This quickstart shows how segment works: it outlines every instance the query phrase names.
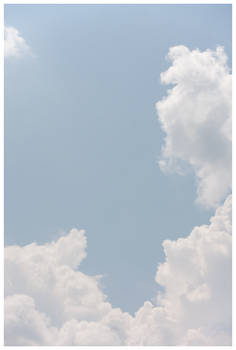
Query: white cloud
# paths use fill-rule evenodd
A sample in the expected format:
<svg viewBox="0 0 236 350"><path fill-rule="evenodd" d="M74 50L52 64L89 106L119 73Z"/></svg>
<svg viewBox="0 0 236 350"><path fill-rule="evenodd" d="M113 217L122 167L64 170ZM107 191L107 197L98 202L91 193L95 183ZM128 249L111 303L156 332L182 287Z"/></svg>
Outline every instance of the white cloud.
<svg viewBox="0 0 236 350"><path fill-rule="evenodd" d="M165 293L157 298L164 308L167 315L184 329L183 336L189 332L196 335L198 333L202 335L206 341L207 346L217 344L217 338L223 342L227 339L230 344L231 328L231 265L232 261L231 256L231 196L229 196L222 207L218 208L215 215L211 220L211 224L195 227L187 238L180 238L176 241L164 241L163 245L166 258L165 263L159 266L156 277L156 281L165 287ZM194 345L191 340L187 336L186 339L182 338L181 342L190 345Z"/></svg>
<svg viewBox="0 0 236 350"><path fill-rule="evenodd" d="M45 345L50 344L56 339L57 335L57 329L49 326L50 321L46 316L35 309L35 303L33 298L29 296L25 295L17 294L5 297L5 340L7 345L19 346L24 345Z"/></svg>
<svg viewBox="0 0 236 350"><path fill-rule="evenodd" d="M146 302L142 308L138 311L132 325L130 332L129 345L231 345L231 339L231 229L230 225L231 215L231 196L229 196L222 207L217 210L215 215L211 220L211 224L195 227L189 236L185 238L180 238L176 241L164 241L163 245L166 258L164 263L159 265L156 276L156 282L164 287L165 291L157 296L157 307L153 306L150 302Z"/></svg>
<svg viewBox="0 0 236 350"><path fill-rule="evenodd" d="M21 247L16 245L5 248L5 345L12 345L231 345L231 260L231 195L229 195L222 206L217 209L209 224L194 228L189 236L172 241L168 240L163 242L165 261L157 267L156 282L162 286L164 291L157 295L155 304L147 300L134 316L112 307L101 288L99 282L100 276L89 276L81 272L79 268L81 262L86 256L87 241L84 231L72 230L66 235L53 242L40 245L34 243ZM231 156L230 122L231 78L226 65L226 58L222 50L200 52L196 50L191 52L185 47L170 48L169 56L174 63L162 76L163 82L175 84L166 98L157 104L160 120L166 133L166 141L161 162L163 166L173 165L179 167L181 161L188 161L194 169L199 180L198 199L207 205L217 205L231 188Z"/></svg>
<svg viewBox="0 0 236 350"><path fill-rule="evenodd" d="M227 58L222 47L218 47L216 51L207 50L203 52L196 50L190 51L186 46L178 46L170 48L168 56L172 63L169 69L160 76L163 84L174 84L172 88L168 90L168 95L156 104L158 114L161 125L166 135L160 165L161 169L166 170L183 171L185 164L190 164L196 174L198 180L197 201L208 207L216 207L231 190L231 76L227 63Z"/></svg>
<svg viewBox="0 0 236 350"><path fill-rule="evenodd" d="M7 247L5 251L5 270L6 274L5 289L7 295L20 294L25 294L33 297L37 309L47 314L50 313L52 320L57 326L74 317L80 320L94 320L98 319L111 308L109 303L105 302L105 297L99 288L99 277L89 277L76 269L85 256L86 239L83 231L78 231L74 229L66 237L61 237L58 241L40 246L34 243L23 247L15 246Z"/></svg>
<svg viewBox="0 0 236 350"><path fill-rule="evenodd" d="M30 48L25 41L20 35L18 30L16 28L12 27L6 27L5 25L4 32L4 52L5 58L16 57L21 57L30 54L31 52Z"/></svg>
<svg viewBox="0 0 236 350"><path fill-rule="evenodd" d="M6 328L5 340L7 345L25 345L29 344L48 345L58 344L75 345L121 344L124 340L126 332L124 327L132 317L118 309L113 309L111 305L107 302L106 297L99 287L99 276L87 276L77 269L79 265L86 255L86 239L84 231L73 229L68 235L61 237L55 242L47 243L41 246L34 243L23 247L17 246L10 246L5 248L5 292L6 298L5 315Z"/></svg>
<svg viewBox="0 0 236 350"><path fill-rule="evenodd" d="M166 257L165 262L158 267L156 281L164 287L165 291L157 297L156 306L148 301L139 309L134 317L111 306L99 285L99 277L84 275L77 267L85 256L86 240L84 232L73 229L70 233L54 242L43 245L31 244L23 247L11 246L5 248L5 345L229 345L231 341L231 195L222 207L218 208L209 226L205 225L195 228L187 238L181 238L176 241L165 241L163 245Z"/></svg>

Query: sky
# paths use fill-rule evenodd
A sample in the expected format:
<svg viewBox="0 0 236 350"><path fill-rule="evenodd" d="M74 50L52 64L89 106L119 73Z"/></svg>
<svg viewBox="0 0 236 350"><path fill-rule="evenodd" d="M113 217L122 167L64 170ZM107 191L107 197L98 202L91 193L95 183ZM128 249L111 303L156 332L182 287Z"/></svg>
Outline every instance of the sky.
<svg viewBox="0 0 236 350"><path fill-rule="evenodd" d="M21 271L26 271L31 264L32 251L38 256L51 254L54 267L66 262L73 270L78 264L84 279L95 283L91 276L100 275L99 288L94 286L90 296L105 294L114 314L120 307L124 326L137 312L144 313L151 308L149 303L155 303L157 293L168 289L174 304L176 296L171 294L172 288L165 276L165 262L168 255L170 264L176 238L185 237L187 246L194 244L195 226L200 226L199 232L215 232L215 221L229 233L225 218L228 214L229 199L223 204L231 189L231 151L229 117L230 112L231 46L231 5L5 5L6 44L5 48L5 245L9 247L10 260L21 266L20 254L26 255L33 249ZM38 292L23 291L21 286L28 277L22 275L16 294L26 299L19 301L31 309L33 304L27 298L34 296L36 305L46 313L49 298L44 306L36 304ZM210 286L204 283L190 293L188 298L208 298ZM207 343L206 334L199 336L190 332L189 339L182 341ZM159 339L139 340L144 346L165 342L163 332ZM79 250L68 249L74 258L61 254L62 245L72 245ZM44 334L37 337L48 344L54 331L46 329ZM130 346L137 336L132 328L128 337ZM109 334L103 337L109 344L119 342ZM218 341L225 344L228 338L224 335ZM55 324L66 317L56 315ZM172 88L172 83L177 85L168 96L167 90ZM9 301L10 310L18 303ZM109 307L102 302L100 311ZM215 287L215 281L213 277L209 285ZM90 314L89 321L99 318ZM209 227L209 221L210 217L215 218ZM16 39L18 47L10 41ZM71 341L62 337L65 344ZM136 318L136 328L141 320ZM173 336L174 345L179 341ZM230 271L228 259L226 267ZM151 314L157 313L155 307Z"/></svg>

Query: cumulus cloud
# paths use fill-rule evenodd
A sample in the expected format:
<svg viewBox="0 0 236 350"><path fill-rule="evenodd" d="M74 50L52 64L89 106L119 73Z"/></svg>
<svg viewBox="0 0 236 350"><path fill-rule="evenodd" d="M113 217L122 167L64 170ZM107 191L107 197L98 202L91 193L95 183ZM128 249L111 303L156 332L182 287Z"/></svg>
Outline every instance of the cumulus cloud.
<svg viewBox="0 0 236 350"><path fill-rule="evenodd" d="M147 301L133 316L110 304L100 285L101 276L88 276L81 271L80 264L86 256L87 242L85 232L73 229L67 234L52 242L39 245L35 243L24 246L9 246L5 248L5 345L190 345L231 345L231 312L232 308L231 281L231 221L232 198L229 194L223 205L218 207L209 224L195 227L187 237L173 241L167 240L162 243L166 259L158 266L155 281L163 287L163 292L157 294L155 302ZM166 97L157 104L159 118L166 135L163 157L159 164L164 168L173 167L178 170L183 166L182 162L187 162L193 167L198 179L198 200L208 206L214 206L225 197L231 186L231 129L230 125L231 101L231 79L223 50L201 52L197 50L191 51L184 46L170 48L169 57L174 63L162 76L162 82L175 84Z"/></svg>
<svg viewBox="0 0 236 350"><path fill-rule="evenodd" d="M30 48L25 41L20 35L18 30L15 28L10 26L10 27L5 26L4 31L4 52L5 58L16 57L21 57L30 54L31 52Z"/></svg>
<svg viewBox="0 0 236 350"><path fill-rule="evenodd" d="M231 196L229 196L222 207L218 208L209 225L195 227L189 236L175 241L164 241L163 245L166 258L164 263L159 265L155 281L164 287L164 293L157 295L155 305L148 300L133 316L111 306L99 285L99 277L83 274L79 269L79 264L86 255L86 238L84 232L74 229L54 242L42 245L32 244L23 247L17 246L5 247L5 345L227 345L231 344Z"/></svg>
<svg viewBox="0 0 236 350"><path fill-rule="evenodd" d="M232 260L231 255L231 194L226 200L223 206L217 209L214 218L212 216L210 225L204 225L199 227L195 227L187 238L180 238L176 241L164 241L163 246L167 261L159 266L156 277L156 282L165 287L165 294L158 296L158 300L165 310L169 318L176 321L184 330L182 341L183 345L198 345L190 338L194 334L200 334L206 345L213 345L218 343L217 338L223 342L227 339L230 344L231 326L231 264Z"/></svg>
<svg viewBox="0 0 236 350"><path fill-rule="evenodd" d="M168 95L156 104L159 120L166 135L162 153L162 157L159 163L162 170L173 170L182 173L186 170L186 165L190 164L197 176L197 201L207 207L217 207L231 190L231 75L227 63L227 58L222 47L218 47L216 51L207 50L202 52L197 49L192 51L183 45L170 48L168 57L172 64L168 70L161 74L162 83L175 85L168 90Z"/></svg>
<svg viewBox="0 0 236 350"><path fill-rule="evenodd" d="M107 300L99 285L100 276L89 276L78 270L80 262L86 257L86 239L84 231L73 229L66 235L53 242L42 245L30 244L22 247L18 246L10 246L5 248L5 338L6 344L11 345L112 345L118 345L125 341L126 334L125 325L130 322L131 316L117 309L113 309L111 305Z"/></svg>

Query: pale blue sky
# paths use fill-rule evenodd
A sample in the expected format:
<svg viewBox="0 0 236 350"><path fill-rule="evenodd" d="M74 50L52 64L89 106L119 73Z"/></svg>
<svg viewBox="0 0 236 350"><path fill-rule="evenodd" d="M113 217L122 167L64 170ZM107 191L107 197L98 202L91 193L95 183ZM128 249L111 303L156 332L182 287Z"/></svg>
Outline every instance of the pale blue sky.
<svg viewBox="0 0 236 350"><path fill-rule="evenodd" d="M182 177L175 174L166 176L159 170L157 162L160 156L163 135L158 122L154 104L166 93L166 87L160 85L159 75L170 64L165 60L169 47L180 44L203 50L207 48L215 49L218 44L224 46L231 65L231 5L28 5L6 5L5 10L5 25L16 27L32 49L35 56L6 61L5 70L5 243L22 245L34 241L41 243L56 238L59 232L75 227L86 229L88 241L88 256L81 266L81 270L89 274L104 274L103 283L104 289L113 305L130 312L137 310L146 300L154 296L158 288L154 280L157 264L163 260L162 241L167 238L173 239L189 234L194 225L207 223L213 211L207 211L195 205L195 179L192 174Z"/></svg>

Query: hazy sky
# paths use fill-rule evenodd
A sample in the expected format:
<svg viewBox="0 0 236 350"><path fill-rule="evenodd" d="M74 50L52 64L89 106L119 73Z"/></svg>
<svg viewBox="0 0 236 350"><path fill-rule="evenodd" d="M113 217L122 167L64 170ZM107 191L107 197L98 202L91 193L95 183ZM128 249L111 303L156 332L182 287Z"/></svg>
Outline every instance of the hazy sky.
<svg viewBox="0 0 236 350"><path fill-rule="evenodd" d="M167 87L160 84L160 73L166 70L171 63L165 59L170 47L183 44L190 49L215 50L218 45L223 46L231 64L231 6L227 5L129 5L66 5L24 5L6 5L5 10L5 25L17 29L31 49L30 54L16 60L9 58L5 65L5 244L43 243L57 238L59 234L72 228L85 229L88 241L87 258L81 263L81 270L89 275L102 274L104 290L113 306L119 306L123 311L135 312L146 300L155 296L158 287L154 280L157 265L164 260L162 241L188 235L195 225L207 224L213 212L195 204L196 192L196 179L192 171L184 176L163 174L158 165L165 136L158 121L155 103L165 95Z"/></svg>

